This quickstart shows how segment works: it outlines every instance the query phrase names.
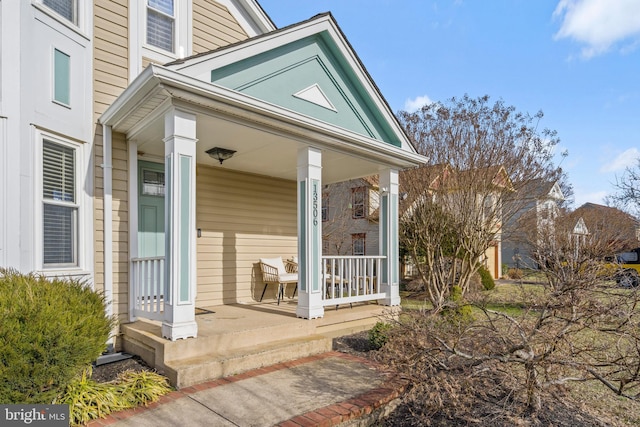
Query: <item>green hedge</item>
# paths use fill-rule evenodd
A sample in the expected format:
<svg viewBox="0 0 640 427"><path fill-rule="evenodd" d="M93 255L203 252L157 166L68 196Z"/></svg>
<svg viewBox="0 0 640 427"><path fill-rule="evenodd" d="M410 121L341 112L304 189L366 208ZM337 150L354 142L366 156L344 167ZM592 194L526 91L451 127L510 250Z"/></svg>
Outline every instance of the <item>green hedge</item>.
<svg viewBox="0 0 640 427"><path fill-rule="evenodd" d="M485 290L491 290L495 288L495 282L491 274L484 266L480 266L478 273L479 273L481 278L481 282Z"/></svg>
<svg viewBox="0 0 640 427"><path fill-rule="evenodd" d="M13 403L46 404L51 403L73 378L78 375L103 352L114 323L105 313L105 301L103 296L93 291L80 282L71 280L51 279L32 274L24 275L11 270L0 269L0 403L8 404Z"/></svg>

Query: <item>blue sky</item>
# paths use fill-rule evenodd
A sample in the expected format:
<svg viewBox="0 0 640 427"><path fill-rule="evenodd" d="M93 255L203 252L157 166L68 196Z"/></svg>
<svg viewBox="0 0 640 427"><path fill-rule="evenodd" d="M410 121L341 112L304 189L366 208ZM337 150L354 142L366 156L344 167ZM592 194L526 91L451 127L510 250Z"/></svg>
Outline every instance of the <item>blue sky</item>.
<svg viewBox="0 0 640 427"><path fill-rule="evenodd" d="M546 115L539 126L556 130L561 140L558 152L568 150L569 155L561 163L575 189L575 207L587 202L602 203L602 198L615 190L613 184L627 166L635 165L640 154L640 0L325 0L258 0L279 28L330 10L394 112L410 110L424 102L439 101L468 94L473 97L489 95L492 101L501 99L519 111L534 114L541 109Z"/></svg>

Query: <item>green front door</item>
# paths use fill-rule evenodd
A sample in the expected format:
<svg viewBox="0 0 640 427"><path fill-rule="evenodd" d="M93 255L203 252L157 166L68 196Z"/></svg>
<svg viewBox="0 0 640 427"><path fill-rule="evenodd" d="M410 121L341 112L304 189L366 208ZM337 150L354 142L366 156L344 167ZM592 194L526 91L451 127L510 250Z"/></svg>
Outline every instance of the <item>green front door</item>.
<svg viewBox="0 0 640 427"><path fill-rule="evenodd" d="M165 237L164 232L165 210L164 200L165 190L165 178L164 165L145 161L138 161L138 204L138 257L151 257L164 256L165 248Z"/></svg>

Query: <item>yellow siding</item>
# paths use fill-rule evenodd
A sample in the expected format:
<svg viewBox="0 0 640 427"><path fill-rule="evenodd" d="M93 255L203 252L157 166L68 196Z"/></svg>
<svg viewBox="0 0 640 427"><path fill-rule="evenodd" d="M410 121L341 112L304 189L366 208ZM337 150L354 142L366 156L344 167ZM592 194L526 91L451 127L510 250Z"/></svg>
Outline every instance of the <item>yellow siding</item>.
<svg viewBox="0 0 640 427"><path fill-rule="evenodd" d="M94 104L93 108L95 121L128 85L128 0L95 0L94 5L94 57L93 61L94 75L93 92ZM127 154L126 143L123 135L113 134L113 214L114 222L113 231L114 251L121 251L114 254L114 270L113 274L114 294L113 304L114 310L122 318L127 311L126 306L128 287L128 236L128 213ZM95 190L94 205L94 217L95 283L98 290L104 290L104 250L103 179L102 132L102 128L96 123L94 137Z"/></svg>
<svg viewBox="0 0 640 427"><path fill-rule="evenodd" d="M228 10L226 7L212 0L193 0L193 54L196 54L213 50L219 47L247 39L248 36Z"/></svg>
<svg viewBox="0 0 640 427"><path fill-rule="evenodd" d="M202 237L197 240L198 306L216 305L225 303L248 302L258 300L263 288L257 263L259 258L281 256L287 259L297 254L296 205L296 182L287 181L234 172L223 169L198 165L197 188L196 227L202 230ZM275 297L275 290L270 288L264 298Z"/></svg>
<svg viewBox="0 0 640 427"><path fill-rule="evenodd" d="M128 85L128 0L96 0L94 6L94 111L96 120L105 110Z"/></svg>

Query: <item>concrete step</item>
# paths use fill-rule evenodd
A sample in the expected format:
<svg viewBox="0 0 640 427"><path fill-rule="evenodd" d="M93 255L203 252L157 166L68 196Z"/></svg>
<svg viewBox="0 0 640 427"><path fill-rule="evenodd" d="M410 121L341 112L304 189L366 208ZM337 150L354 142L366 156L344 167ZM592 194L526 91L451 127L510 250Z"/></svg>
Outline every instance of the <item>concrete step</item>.
<svg viewBox="0 0 640 427"><path fill-rule="evenodd" d="M332 350L332 338L322 335L311 335L304 337L275 341L244 348L212 353L202 356L191 358L171 361L166 363L162 373L167 376L172 384L178 388L185 387L206 381L242 373L247 371L328 351Z"/></svg>

